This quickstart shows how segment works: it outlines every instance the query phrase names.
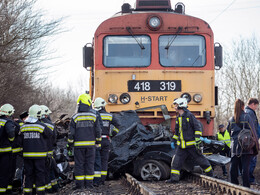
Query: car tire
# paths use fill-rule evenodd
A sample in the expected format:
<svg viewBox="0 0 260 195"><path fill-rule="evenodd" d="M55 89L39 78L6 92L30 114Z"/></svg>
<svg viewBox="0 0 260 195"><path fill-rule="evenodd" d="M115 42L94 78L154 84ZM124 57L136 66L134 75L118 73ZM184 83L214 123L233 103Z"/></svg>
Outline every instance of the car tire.
<svg viewBox="0 0 260 195"><path fill-rule="evenodd" d="M164 180L168 178L170 174L170 170L169 166L165 163L161 161L153 160L142 160L138 167L138 173L139 177L143 180L149 180L147 181L154 180Z"/></svg>

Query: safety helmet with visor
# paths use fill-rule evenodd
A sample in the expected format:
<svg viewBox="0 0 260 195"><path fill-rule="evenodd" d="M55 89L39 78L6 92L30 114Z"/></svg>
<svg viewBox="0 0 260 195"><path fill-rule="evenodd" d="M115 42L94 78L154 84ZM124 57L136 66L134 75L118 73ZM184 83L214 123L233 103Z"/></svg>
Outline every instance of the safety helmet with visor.
<svg viewBox="0 0 260 195"><path fill-rule="evenodd" d="M1 106L0 111L0 115L4 115L9 116L13 115L15 111L14 107L10 104L5 104Z"/></svg>
<svg viewBox="0 0 260 195"><path fill-rule="evenodd" d="M105 107L107 103L106 102L103 98L99 97L97 98L96 98L93 105L94 109L98 111L102 109L102 107Z"/></svg>
<svg viewBox="0 0 260 195"><path fill-rule="evenodd" d="M36 105L32 105L29 109L29 116L35 118L40 118L41 116L41 111L42 111L40 106L35 104Z"/></svg>
<svg viewBox="0 0 260 195"><path fill-rule="evenodd" d="M41 109L41 115L50 115L52 112L48 107L44 105L40 105Z"/></svg>
<svg viewBox="0 0 260 195"><path fill-rule="evenodd" d="M78 97L77 102L77 104L81 103L85 104L89 106L91 106L92 101L90 95L85 93L83 94L82 94Z"/></svg>
<svg viewBox="0 0 260 195"><path fill-rule="evenodd" d="M181 109L189 107L188 106L187 99L185 98L178 98L174 100L173 104L176 105L177 104L178 105L178 109Z"/></svg>

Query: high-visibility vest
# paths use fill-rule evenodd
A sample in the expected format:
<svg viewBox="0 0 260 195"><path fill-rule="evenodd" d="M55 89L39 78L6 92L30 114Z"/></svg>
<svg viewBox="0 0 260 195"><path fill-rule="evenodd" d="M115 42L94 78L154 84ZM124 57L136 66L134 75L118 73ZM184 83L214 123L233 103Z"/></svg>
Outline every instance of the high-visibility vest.
<svg viewBox="0 0 260 195"><path fill-rule="evenodd" d="M226 143L226 144L230 149L231 142L230 138L231 140L229 132L226 130L225 131L224 136L219 132L217 133L218 141L222 141L222 142Z"/></svg>

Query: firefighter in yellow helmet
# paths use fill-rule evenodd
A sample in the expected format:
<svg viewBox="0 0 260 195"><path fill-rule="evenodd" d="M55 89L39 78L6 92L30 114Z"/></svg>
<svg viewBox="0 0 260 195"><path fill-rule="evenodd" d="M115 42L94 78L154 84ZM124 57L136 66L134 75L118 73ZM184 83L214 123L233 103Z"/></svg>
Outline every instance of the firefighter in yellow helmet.
<svg viewBox="0 0 260 195"><path fill-rule="evenodd" d="M10 172L11 166L11 162L10 164L12 157L12 147L11 145L15 138L15 127L13 122L10 118L13 114L15 110L11 104L5 104L1 106L0 111L0 194L6 194L6 192L11 175L11 170Z"/></svg>
<svg viewBox="0 0 260 195"><path fill-rule="evenodd" d="M78 112L72 116L70 124L70 131L68 140L70 144L74 143L74 154L75 166L74 173L76 181L76 185L74 189L93 188L94 168L96 145L100 145L101 141L102 124L101 118L98 112L91 108L92 103L91 98L88 94L81 94L78 98L77 102L78 104Z"/></svg>

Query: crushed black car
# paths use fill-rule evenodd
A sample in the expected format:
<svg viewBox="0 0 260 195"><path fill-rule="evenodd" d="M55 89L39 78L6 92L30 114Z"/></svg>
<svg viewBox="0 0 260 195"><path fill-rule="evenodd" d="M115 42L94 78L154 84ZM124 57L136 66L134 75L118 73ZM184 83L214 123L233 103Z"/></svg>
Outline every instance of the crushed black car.
<svg viewBox="0 0 260 195"><path fill-rule="evenodd" d="M132 111L125 111L112 115L120 121L119 133L114 137L112 137L110 157L109 160L109 177L117 177L125 173L129 173L142 180L164 180L170 177L170 167L172 158L175 152L171 147L171 141L172 133L169 128L162 124L151 124L147 127L143 126L136 112L131 110ZM211 140L211 144L204 144L200 147L203 154L203 148L209 155L205 155L213 167L225 165L230 162L230 158L222 156L218 154L226 144L215 140ZM194 159L190 158L184 163L182 171L195 172L202 171L199 166L197 166Z"/></svg>

